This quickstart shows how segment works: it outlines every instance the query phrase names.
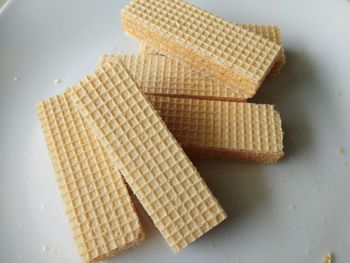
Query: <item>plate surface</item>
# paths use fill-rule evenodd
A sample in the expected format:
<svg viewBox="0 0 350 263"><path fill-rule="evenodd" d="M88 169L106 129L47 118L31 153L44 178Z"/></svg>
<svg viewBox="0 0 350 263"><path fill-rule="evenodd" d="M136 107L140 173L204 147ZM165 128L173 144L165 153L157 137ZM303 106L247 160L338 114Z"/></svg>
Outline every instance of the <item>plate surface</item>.
<svg viewBox="0 0 350 263"><path fill-rule="evenodd" d="M203 1L197 0L191 2L233 21L244 23L276 24L280 25L287 54L287 63L279 77L267 80L253 101L274 104L281 113L285 132L285 145L286 157L275 166L267 166L233 162L211 161L194 161L197 167L228 213L230 218L189 247L176 255L172 253L148 218L144 216L147 239L141 246L115 258L110 262L238 262L242 263L269 262L304 263L319 262L328 251L334 251L338 262L350 262L350 207L349 203L350 177L350 124L349 119L350 101L350 2L346 0L311 0L307 1L247 0ZM35 103L58 93L92 71L99 55L105 52L137 52L137 41L124 35L120 22L120 10L128 2L124 0L26 1L10 0L3 7L0 14L0 211L0 262L79 262L50 163L43 137L35 111ZM57 85L55 79L61 80Z"/></svg>

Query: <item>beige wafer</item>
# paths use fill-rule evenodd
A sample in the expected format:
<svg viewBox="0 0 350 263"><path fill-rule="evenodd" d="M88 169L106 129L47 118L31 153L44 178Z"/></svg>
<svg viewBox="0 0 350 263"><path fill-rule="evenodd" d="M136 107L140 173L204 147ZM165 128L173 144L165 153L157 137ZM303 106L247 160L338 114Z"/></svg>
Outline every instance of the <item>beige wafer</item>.
<svg viewBox="0 0 350 263"><path fill-rule="evenodd" d="M243 160L261 163L274 163L283 156L283 134L281 126L281 120L279 114L274 110L274 106L270 105L247 103L192 99L186 98L176 98L148 95L147 97L156 109L169 129L189 156L195 158L209 158L224 159Z"/></svg>
<svg viewBox="0 0 350 263"><path fill-rule="evenodd" d="M280 46L241 27L219 18L214 15L200 9L180 0L133 0L122 12L122 21L126 33L148 43L160 50L160 52L187 63L193 67L204 71L213 76L222 80L230 86L237 88L251 97L253 96L272 67L281 49Z"/></svg>
<svg viewBox="0 0 350 263"><path fill-rule="evenodd" d="M256 34L275 43L281 47L278 56L269 73L270 75L274 76L278 74L280 72L286 61L285 53L281 37L280 29L278 26L268 25L245 24L239 24L239 26Z"/></svg>
<svg viewBox="0 0 350 263"><path fill-rule="evenodd" d="M111 161L92 131L83 121L75 108L69 96L61 95L39 103L37 109L47 144L51 160L73 234L81 258L86 262L95 262L116 254L135 246L144 239L144 234L124 181L119 172L112 165Z"/></svg>
<svg viewBox="0 0 350 263"><path fill-rule="evenodd" d="M94 72L71 88L71 94L81 114L92 128L114 163L118 166L128 184L155 224L171 248L176 252L182 249L225 219L226 214L179 145L155 110L139 89L121 62L112 64L106 63L97 68Z"/></svg>
<svg viewBox="0 0 350 263"><path fill-rule="evenodd" d="M285 63L286 60L281 38L279 26L266 25L246 24L236 24L243 28L248 30L273 42L281 46L282 47L278 56L269 74L273 76L278 74ZM141 54L161 54L159 50L155 48L150 44L146 42L142 41L140 44L139 50Z"/></svg>
<svg viewBox="0 0 350 263"><path fill-rule="evenodd" d="M138 85L145 94L159 95L177 97L188 97L206 99L212 99L234 101L244 101L248 98L238 90L228 87L225 83L220 80L212 78L205 74L205 73L193 70L186 65L170 58L158 55L122 55L118 56L108 55L102 55L99 60L99 64L103 64L105 62L113 62L117 61L121 58L124 64Z"/></svg>
<svg viewBox="0 0 350 263"><path fill-rule="evenodd" d="M144 41L141 41L139 45L139 53L143 55L164 55L161 52L150 44Z"/></svg>

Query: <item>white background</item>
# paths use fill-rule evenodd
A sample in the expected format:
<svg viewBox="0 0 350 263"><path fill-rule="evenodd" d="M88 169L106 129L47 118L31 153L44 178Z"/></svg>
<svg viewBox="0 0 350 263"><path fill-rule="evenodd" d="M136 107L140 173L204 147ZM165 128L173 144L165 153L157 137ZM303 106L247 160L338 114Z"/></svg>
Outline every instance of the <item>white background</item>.
<svg viewBox="0 0 350 263"><path fill-rule="evenodd" d="M279 263L302 263L319 262L327 252L334 251L338 263L350 261L349 195L350 185L350 127L349 120L350 102L350 1L346 0L244 0L217 1L211 0L197 0L192 2L230 20L243 23L276 24L280 26L287 54L287 64L279 77L267 80L253 101L274 104L281 113L285 134L285 145L286 157L274 166L267 166L225 161L194 161L197 167L228 213L230 218L189 247L176 255L172 253L147 217L143 215L147 238L142 245L120 256L113 258L111 262L229 262L252 263L260 262ZM43 137L35 111L35 103L58 93L92 71L99 55L105 52L137 52L137 41L124 35L120 22L120 10L128 1L114 0L63 0L59 1L37 0L9 0L0 12L0 217L0 262L80 262L75 248L51 167ZM345 153L338 153L339 146L345 149ZM54 79L60 79L63 83L55 84Z"/></svg>

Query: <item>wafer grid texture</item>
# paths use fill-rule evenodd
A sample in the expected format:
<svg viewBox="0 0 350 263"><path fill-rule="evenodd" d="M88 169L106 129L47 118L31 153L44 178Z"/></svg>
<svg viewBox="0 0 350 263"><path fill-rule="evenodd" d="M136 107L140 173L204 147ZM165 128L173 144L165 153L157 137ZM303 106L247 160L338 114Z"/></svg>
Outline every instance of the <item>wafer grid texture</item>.
<svg viewBox="0 0 350 263"><path fill-rule="evenodd" d="M196 158L210 158L243 160L261 163L274 163L283 156L283 135L280 116L274 109L273 105L219 101L164 97L148 95L148 98L158 112L169 129L189 156Z"/></svg>
<svg viewBox="0 0 350 263"><path fill-rule="evenodd" d="M269 74L273 76L277 75L281 70L284 65L286 60L279 28L278 26L268 25L245 24L236 24L239 26L254 33L267 39L281 46L280 52ZM139 52L142 54L146 54L161 55L160 51L152 46L152 45L142 41L139 47Z"/></svg>
<svg viewBox="0 0 350 263"><path fill-rule="evenodd" d="M245 101L248 97L238 90L230 88L223 82L217 79L212 78L204 73L193 69L175 60L159 55L121 55L117 56L109 55L102 55L99 60L99 64L102 64L106 62L118 63L121 58L125 66L133 77L136 83L145 94L150 94L162 96L183 97L188 97L206 99L212 99L234 101Z"/></svg>
<svg viewBox="0 0 350 263"><path fill-rule="evenodd" d="M98 69L76 85L72 87L71 95L83 116L94 130L101 143L108 152L113 162L117 164L129 186L152 219L154 223L174 252L179 251L225 219L226 214L179 145L169 131L153 107L138 88L120 61L119 65L108 63L101 65Z"/></svg>
<svg viewBox="0 0 350 263"><path fill-rule="evenodd" d="M245 24L244 24L238 24L238 25L247 30L251 31L251 32L260 36L275 43L281 47L281 48L275 62L272 67L269 73L270 75L274 76L278 74L280 72L286 61L285 53L282 42L280 30L278 26L268 25Z"/></svg>
<svg viewBox="0 0 350 263"><path fill-rule="evenodd" d="M77 247L81 258L86 262L94 262L118 253L136 245L144 239L144 234L124 181L119 172L113 166L111 161L92 131L85 123L76 110L69 96L61 95L41 102L37 106L37 111L44 133L59 188Z"/></svg>
<svg viewBox="0 0 350 263"><path fill-rule="evenodd" d="M139 45L139 53L143 55L163 55L159 50L151 45L144 41L141 41Z"/></svg>
<svg viewBox="0 0 350 263"><path fill-rule="evenodd" d="M180 0L133 0L122 12L122 20L125 32L141 40L149 43L165 54L183 61L196 68L201 69L214 76L224 81L229 85L240 89L248 95L253 96L272 66L281 50L280 46L241 27L228 22Z"/></svg>

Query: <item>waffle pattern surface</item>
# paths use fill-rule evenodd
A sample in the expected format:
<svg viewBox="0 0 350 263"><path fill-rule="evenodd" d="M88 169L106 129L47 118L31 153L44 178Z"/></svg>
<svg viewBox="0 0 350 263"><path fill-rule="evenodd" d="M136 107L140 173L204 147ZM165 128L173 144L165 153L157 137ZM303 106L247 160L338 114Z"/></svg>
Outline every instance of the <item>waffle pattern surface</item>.
<svg viewBox="0 0 350 263"><path fill-rule="evenodd" d="M144 41L141 41L139 45L139 53L145 55L163 55L160 51L151 45Z"/></svg>
<svg viewBox="0 0 350 263"><path fill-rule="evenodd" d="M281 38L279 26L266 25L248 24L236 24L243 28L250 31L271 41L281 46L282 47L278 56L269 74L273 76L277 75L281 70L284 65L286 60ZM139 52L142 54L151 54L156 55L156 54L160 55L161 54L159 50L155 48L151 45L143 41L139 45Z"/></svg>
<svg viewBox="0 0 350 263"><path fill-rule="evenodd" d="M79 110L92 128L114 163L118 166L128 184L155 224L171 248L176 252L182 249L225 219L226 214L179 145L155 110L134 82L122 63L117 64L106 63L97 68L94 72L72 87L71 94Z"/></svg>
<svg viewBox="0 0 350 263"><path fill-rule="evenodd" d="M175 60L159 55L122 55L118 56L108 55L102 55L99 60L99 64L102 64L106 62L118 62L120 57L122 59L124 64L138 85L145 94L149 94L176 97L186 97L235 101L245 101L247 96L241 93L239 90L228 87L225 83L217 79L212 78L205 74L205 73L193 70L189 67Z"/></svg>
<svg viewBox="0 0 350 263"><path fill-rule="evenodd" d="M78 250L81 257L85 262L94 262L118 253L136 245L144 239L144 234L124 181L120 174L112 165L111 161L89 127L85 124L76 110L69 96L61 95L39 103L37 109L56 176L57 181Z"/></svg>
<svg viewBox="0 0 350 263"><path fill-rule="evenodd" d="M280 51L275 62L272 67L269 73L270 75L274 76L278 74L280 72L286 61L285 53L281 37L280 30L278 26L268 25L245 24L239 24L239 26L256 34L275 43L281 47Z"/></svg>
<svg viewBox="0 0 350 263"><path fill-rule="evenodd" d="M272 105L205 100L182 98L175 98L156 96L150 96L147 97L157 110L169 129L189 156L196 158L209 158L243 160L261 163L274 163L283 156L283 135L280 116L274 109Z"/></svg>
<svg viewBox="0 0 350 263"><path fill-rule="evenodd" d="M281 49L280 46L241 27L221 19L216 16L180 0L133 0L122 12L122 21L126 33L150 44L158 49L164 54L183 61L195 68L200 69L224 81L230 86L235 87L252 97L272 67Z"/></svg>

